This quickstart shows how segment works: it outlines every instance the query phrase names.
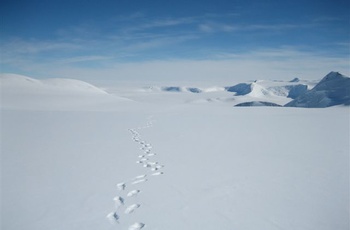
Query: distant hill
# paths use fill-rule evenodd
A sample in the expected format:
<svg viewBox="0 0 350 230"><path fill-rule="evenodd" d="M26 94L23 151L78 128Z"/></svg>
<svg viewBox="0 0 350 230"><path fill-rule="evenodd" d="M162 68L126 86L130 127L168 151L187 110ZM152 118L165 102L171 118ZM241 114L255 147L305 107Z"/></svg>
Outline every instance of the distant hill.
<svg viewBox="0 0 350 230"><path fill-rule="evenodd" d="M299 96L284 106L289 107L294 107L317 108L323 108L338 105L350 105L350 78L343 75L337 72L330 72L312 89Z"/></svg>
<svg viewBox="0 0 350 230"><path fill-rule="evenodd" d="M137 89L133 91L129 89L113 92L110 87L100 88L86 82L72 79L57 78L41 79L35 79L21 75L11 74L0 74L0 80L2 99L1 107L6 108L74 108L83 105L93 105L124 101L133 101L138 95L142 95L141 101L152 99L159 96L163 102L169 103L175 101L181 101L185 103L226 103L230 106L277 106L313 108L323 108L338 105L350 105L350 78L337 72L330 72L320 81L316 80L308 80L296 78L290 81L284 80L259 80L249 81L230 86L217 86L205 87L176 85L164 86L150 86Z"/></svg>
<svg viewBox="0 0 350 230"><path fill-rule="evenodd" d="M251 101L253 102L248 102L240 103L234 106L239 107L244 107L261 106L267 106L280 107L282 106L275 103L260 101Z"/></svg>
<svg viewBox="0 0 350 230"><path fill-rule="evenodd" d="M80 80L60 78L42 79L34 79L26 76L14 74L0 74L1 98L0 109L7 109L42 110L83 110L100 109L104 110L119 106L121 102L128 102L132 100L115 95L109 94L106 91L91 84Z"/></svg>
<svg viewBox="0 0 350 230"><path fill-rule="evenodd" d="M306 92L308 88L308 85L302 84L295 84L301 80L296 81L294 80L287 82L261 81L257 81L250 83L242 83L232 86L224 88L229 92L234 92L236 96L242 96L246 95L255 97L274 96L285 96L293 99Z"/></svg>
<svg viewBox="0 0 350 230"><path fill-rule="evenodd" d="M73 79L59 78L55 78L40 80L31 78L26 76L14 74L0 74L0 81L2 86L2 90L10 91L10 92L18 94L24 93L47 94L65 94L69 93L78 94L108 94L104 90L97 87L93 85L83 81Z"/></svg>

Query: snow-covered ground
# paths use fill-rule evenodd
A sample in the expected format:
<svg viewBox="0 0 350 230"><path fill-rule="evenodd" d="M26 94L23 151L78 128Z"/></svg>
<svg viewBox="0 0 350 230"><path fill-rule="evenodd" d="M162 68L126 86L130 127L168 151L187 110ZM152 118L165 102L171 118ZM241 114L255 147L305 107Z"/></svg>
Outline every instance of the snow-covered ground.
<svg viewBox="0 0 350 230"><path fill-rule="evenodd" d="M181 88L180 92L168 92L161 87L155 88L111 87L104 90L83 82L58 79L49 81L40 81L13 75L10 81L7 76L1 78L1 205L2 229L11 230L81 230L112 229L192 230L233 229L256 230L292 229L311 230L349 229L349 107L339 106L320 109L310 109L286 107L232 107L241 102L260 99L262 95L247 95L238 97L218 86L196 93ZM293 99L274 94L267 95L268 101L284 104ZM269 88L266 83L260 83L260 87Z"/></svg>

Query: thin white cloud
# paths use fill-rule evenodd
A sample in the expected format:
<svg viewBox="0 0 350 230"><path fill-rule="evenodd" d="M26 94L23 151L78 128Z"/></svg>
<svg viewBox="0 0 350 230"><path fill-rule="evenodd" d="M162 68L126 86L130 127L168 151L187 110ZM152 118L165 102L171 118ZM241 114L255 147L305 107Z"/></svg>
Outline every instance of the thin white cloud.
<svg viewBox="0 0 350 230"><path fill-rule="evenodd" d="M74 50L82 48L83 47L79 44L72 43L66 42L59 42L55 41L55 42L46 41L28 40L19 39L15 39L13 40L1 45L2 47L2 52L9 53L30 54L34 54L42 52L53 51L57 51L57 50L61 51L66 50Z"/></svg>
<svg viewBox="0 0 350 230"><path fill-rule="evenodd" d="M125 46L120 48L121 51L138 52L150 49L159 48L166 46L177 44L191 40L195 39L198 37L194 35L178 35L173 37L167 36L159 37L151 39L147 39L146 41L139 41Z"/></svg>
<svg viewBox="0 0 350 230"><path fill-rule="evenodd" d="M220 32L232 32L237 30L239 28L237 27L229 24L219 23L202 23L204 24L199 24L198 27L201 32L209 33Z"/></svg>
<svg viewBox="0 0 350 230"><path fill-rule="evenodd" d="M321 54L307 52L290 48L262 50L246 53L232 53L222 54L221 59L187 60L160 60L137 62L117 63L107 59L104 66L99 68L86 68L74 65L68 62L59 64L55 63L20 62L22 70L34 73L38 76L77 78L83 80L103 79L121 81L139 81L145 84L152 82L192 82L198 82L210 85L214 84L218 84L222 85L251 80L260 79L266 79L285 80L297 77L308 79L319 79L326 75L329 71L339 71L348 76L350 75L348 58L340 57L330 57Z"/></svg>
<svg viewBox="0 0 350 230"><path fill-rule="evenodd" d="M318 17L313 19L313 22L318 23L327 23L336 21L340 21L344 20L343 18L339 17L330 17L325 16L323 17Z"/></svg>
<svg viewBox="0 0 350 230"><path fill-rule="evenodd" d="M2 41L1 47L2 51L2 62L12 69L17 69L49 76L79 77L88 76L92 77L101 76L112 78L117 76L123 79L188 79L221 80L239 77L244 78L265 78L269 76L273 78L294 76L299 74L308 77L321 77L327 72L334 70L349 74L348 58L332 55L326 52L322 53L314 50L307 52L303 48L283 47L272 49L263 49L242 53L216 51L210 50L204 46L201 50L192 50L197 53L192 57L198 57L202 54L201 60L190 59L186 60L181 59L181 55L173 57L174 60L163 61L142 59L144 54L150 54L157 49L162 48L173 47L185 42L203 38L211 33L234 33L245 31L252 33L256 31L269 31L292 30L300 27L300 25L288 24L251 24L247 25L228 23L217 15L208 15L197 17L144 19L144 15L138 14L125 19L125 24L110 27L109 33L99 33L100 30L92 25L75 26L59 31L56 39L44 41L19 39L6 42ZM103 68L85 68L76 63L92 62L103 63ZM130 62L125 64L129 57L141 57L142 62ZM303 28L311 27L316 25L304 23ZM338 43L339 46L349 47L348 43ZM120 60L123 64L115 64L116 60ZM236 17L236 15L222 17Z"/></svg>
<svg viewBox="0 0 350 230"><path fill-rule="evenodd" d="M250 25L242 26L241 29L250 30L276 30L274 31L281 30L286 30L300 28L304 27L308 27L311 25L303 24L304 25L296 24L252 24Z"/></svg>
<svg viewBox="0 0 350 230"><path fill-rule="evenodd" d="M175 18L170 18L160 19L154 20L150 22L140 26L139 29L150 29L160 27L169 27L186 24L191 24L195 22L196 21L194 18L188 17L184 17L186 18L179 18L173 19Z"/></svg>
<svg viewBox="0 0 350 230"><path fill-rule="evenodd" d="M338 43L333 44L337 46L344 47L348 52L350 49L350 42L336 42Z"/></svg>
<svg viewBox="0 0 350 230"><path fill-rule="evenodd" d="M206 23L199 24L198 27L199 31L207 33L234 32L248 31L251 33L262 31L278 31L289 30L312 27L314 25L308 24L302 24L304 25L296 24L228 24L224 23L208 22L204 22Z"/></svg>
<svg viewBox="0 0 350 230"><path fill-rule="evenodd" d="M199 26L199 30L206 33L210 33L214 32L214 28L210 25L206 24L200 24Z"/></svg>
<svg viewBox="0 0 350 230"><path fill-rule="evenodd" d="M57 63L65 64L76 63L83 62L100 61L109 60L113 58L109 56L75 56L77 57L72 57L59 60L57 60Z"/></svg>

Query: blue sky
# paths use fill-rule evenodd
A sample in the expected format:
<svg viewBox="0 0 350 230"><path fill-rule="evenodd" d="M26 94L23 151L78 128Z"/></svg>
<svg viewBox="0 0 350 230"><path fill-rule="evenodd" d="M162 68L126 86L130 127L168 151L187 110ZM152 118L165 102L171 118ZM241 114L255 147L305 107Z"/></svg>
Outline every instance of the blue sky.
<svg viewBox="0 0 350 230"><path fill-rule="evenodd" d="M10 72L36 77L66 77L86 80L98 78L120 80L192 80L207 81L239 79L272 78L276 79L293 77L320 78L333 70L349 75L350 5L349 0L297 0L293 1L263 0L230 0L178 1L118 0L77 0L73 1L59 0L2 0L0 9L1 19L1 72Z"/></svg>

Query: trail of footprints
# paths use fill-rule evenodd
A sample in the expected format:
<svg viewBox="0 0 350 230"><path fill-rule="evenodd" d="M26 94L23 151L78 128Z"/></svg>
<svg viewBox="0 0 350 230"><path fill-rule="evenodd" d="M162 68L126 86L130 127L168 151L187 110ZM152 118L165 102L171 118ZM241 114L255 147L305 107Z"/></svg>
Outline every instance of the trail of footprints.
<svg viewBox="0 0 350 230"><path fill-rule="evenodd" d="M126 197L121 196L120 194L114 197L113 199L115 207L115 211L112 212L107 215L107 219L113 224L118 224L123 214L130 215L135 212L141 207L141 204L133 203L134 197L138 196L142 191L136 188L138 184L148 182L150 177L157 176L164 174L161 170L164 166L158 162L153 160L157 154L152 151L152 145L141 138L140 133L136 130L141 130L147 128L153 127L153 122L149 120L146 126L127 130L131 133L133 141L140 145L140 149L143 153L138 156L136 163L149 170L147 174L139 175L131 179L124 182L121 182L116 185L117 190L121 193L126 190ZM146 226L143 222L135 222L129 226L128 230L140 230ZM126 198L132 204L127 206L126 203Z"/></svg>

